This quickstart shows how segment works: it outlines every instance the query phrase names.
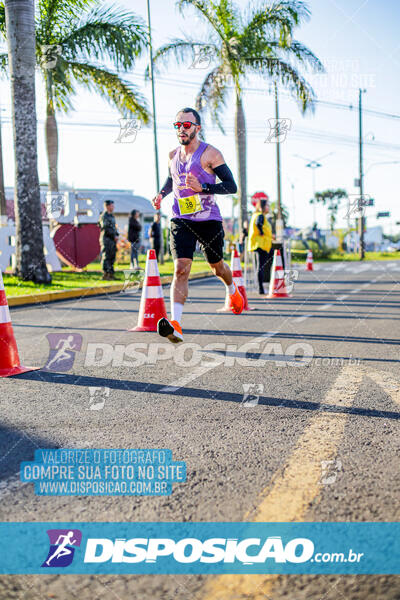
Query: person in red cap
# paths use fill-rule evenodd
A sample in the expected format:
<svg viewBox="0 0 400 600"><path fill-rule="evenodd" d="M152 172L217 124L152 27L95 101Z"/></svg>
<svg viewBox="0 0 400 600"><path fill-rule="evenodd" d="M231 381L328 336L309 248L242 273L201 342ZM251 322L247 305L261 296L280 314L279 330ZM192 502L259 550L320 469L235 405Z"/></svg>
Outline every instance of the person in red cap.
<svg viewBox="0 0 400 600"><path fill-rule="evenodd" d="M215 194L234 194L238 190L232 174L219 150L199 139L201 120L197 111L191 108L184 108L178 112L174 125L180 145L169 153L169 175L161 190L152 201L154 208L159 210L163 198L173 191L174 197L170 233L170 245L174 263L174 276L171 288L171 320L163 318L158 321L158 333L175 344L183 340L181 321L184 304L188 294L188 280L197 241L214 274L223 281L228 291L231 309L234 314L239 314L243 311L244 301L233 280L230 268L224 261L223 256L224 233L221 214L215 199ZM217 175L222 183L215 183Z"/></svg>

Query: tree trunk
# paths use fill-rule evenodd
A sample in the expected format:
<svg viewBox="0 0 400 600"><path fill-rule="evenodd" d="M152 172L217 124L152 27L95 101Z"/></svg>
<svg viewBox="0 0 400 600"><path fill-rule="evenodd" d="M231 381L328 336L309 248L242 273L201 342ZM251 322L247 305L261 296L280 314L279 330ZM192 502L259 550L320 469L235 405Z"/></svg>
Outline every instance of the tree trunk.
<svg viewBox="0 0 400 600"><path fill-rule="evenodd" d="M40 193L37 165L37 129L35 95L35 43L34 0L5 0L5 8L11 87L12 111L15 164L15 187L14 194L16 221L16 275L25 280L31 280L35 282L51 282L51 277L47 270L44 253Z"/></svg>
<svg viewBox="0 0 400 600"><path fill-rule="evenodd" d="M1 112L0 113L0 224L1 226L3 219L5 223L6 219L7 221L6 201L4 183L4 171L3 167L2 148L1 125ZM0 110L1 111L1 106Z"/></svg>
<svg viewBox="0 0 400 600"><path fill-rule="evenodd" d="M246 143L246 128L245 119L241 97L236 93L235 133L236 149L238 170L238 197L240 205L239 227L239 231L242 231L243 223L248 218L247 209L247 186Z"/></svg>
<svg viewBox="0 0 400 600"><path fill-rule="evenodd" d="M58 170L57 166L58 162L58 134L57 125L54 108L48 103L45 128L46 134L46 144L48 161L49 175L49 192L58 192Z"/></svg>

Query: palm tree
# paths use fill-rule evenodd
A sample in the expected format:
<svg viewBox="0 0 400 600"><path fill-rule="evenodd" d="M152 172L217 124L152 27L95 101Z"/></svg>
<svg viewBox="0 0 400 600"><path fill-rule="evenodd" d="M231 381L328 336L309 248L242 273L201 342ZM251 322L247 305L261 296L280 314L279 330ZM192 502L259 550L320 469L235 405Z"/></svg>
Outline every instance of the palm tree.
<svg viewBox="0 0 400 600"><path fill-rule="evenodd" d="M9 66L11 84L13 129L14 133L15 169L16 238L16 274L24 279L48 283L52 280L47 270L44 254L39 181L37 166L37 140L35 90L35 37L34 0L5 0L5 21L7 29Z"/></svg>
<svg viewBox="0 0 400 600"><path fill-rule="evenodd" d="M3 161L1 129L1 102L0 105L0 227L2 223L2 219L6 220L6 202L4 184L4 176ZM5 23L5 10L4 5L0 5L0 23ZM2 70L1 65L3 54L0 54L0 75Z"/></svg>
<svg viewBox="0 0 400 600"><path fill-rule="evenodd" d="M329 189L322 192L315 192L315 198L310 199L310 204L318 203L322 203L324 206L327 205L329 216L329 222L330 230L333 231L335 226L337 214L341 200L348 197L347 192L343 189L340 188L335 190Z"/></svg>
<svg viewBox="0 0 400 600"><path fill-rule="evenodd" d="M203 63L207 57L214 66L206 75L196 99L196 109L200 111L208 110L213 120L224 133L220 115L226 106L229 91L233 88L235 103L235 135L238 170L238 181L241 223L247 218L246 145L246 126L243 105L243 83L246 77L253 74L259 75L270 81L278 82L289 91L298 101L303 112L313 108L314 92L297 68L301 66L318 70L323 70L321 62L308 48L292 37L294 28L311 15L306 4L300 0L288 0L264 2L257 8L251 7L243 14L233 0L178 0L178 7L182 11L187 7L193 7L202 20L206 22L209 28L206 42L187 38L174 40L158 49L154 58L156 62L166 62L172 55L180 64L201 57Z"/></svg>
<svg viewBox="0 0 400 600"><path fill-rule="evenodd" d="M119 109L125 117L138 117L145 123L150 119L144 98L134 85L120 77L119 71L131 69L135 61L147 44L147 34L144 24L140 18L112 6L106 7L98 0L39 0L36 15L36 55L45 86L46 100L46 122L45 126L49 173L49 191L58 191L58 136L56 116L57 112L67 113L72 107L72 98L76 92L76 85L80 84L98 93ZM0 31L5 32L1 20L2 14L0 6ZM5 65L4 59L0 56L0 67ZM113 64L115 71L108 67L107 63Z"/></svg>

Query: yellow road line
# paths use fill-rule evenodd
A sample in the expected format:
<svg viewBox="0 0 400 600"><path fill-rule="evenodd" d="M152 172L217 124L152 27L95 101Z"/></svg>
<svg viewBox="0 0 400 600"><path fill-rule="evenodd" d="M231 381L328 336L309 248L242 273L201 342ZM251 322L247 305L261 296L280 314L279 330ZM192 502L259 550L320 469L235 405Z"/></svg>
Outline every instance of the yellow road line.
<svg viewBox="0 0 400 600"><path fill-rule="evenodd" d="M390 397L394 402L400 405L400 381L393 378L384 371L377 371L370 369L364 371L366 375L376 382Z"/></svg>
<svg viewBox="0 0 400 600"><path fill-rule="evenodd" d="M331 460L336 456L338 446L341 440L348 417L347 413L338 413L321 410L315 415L306 430L300 437L294 450L282 470L278 471L269 484L260 495L257 507L245 515L244 521L263 522L288 522L301 521L309 508L310 504L319 493L321 488L321 461ZM204 600L267 600L279 576L275 575L222 575L209 580L204 589ZM356 366L348 366L342 370L323 401L324 405L351 407L364 374Z"/></svg>

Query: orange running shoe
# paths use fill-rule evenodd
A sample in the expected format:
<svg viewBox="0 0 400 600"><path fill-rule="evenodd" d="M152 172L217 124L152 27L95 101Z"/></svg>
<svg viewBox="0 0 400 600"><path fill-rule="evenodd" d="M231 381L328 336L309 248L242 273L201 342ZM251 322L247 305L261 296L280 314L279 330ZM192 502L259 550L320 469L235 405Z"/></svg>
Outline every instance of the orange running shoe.
<svg viewBox="0 0 400 600"><path fill-rule="evenodd" d="M230 295L229 298L229 303L231 311L235 314L239 314L243 311L244 305L244 300L237 287L236 283L234 283L235 287L235 291L234 294Z"/></svg>
<svg viewBox="0 0 400 600"><path fill-rule="evenodd" d="M167 337L172 343L178 343L183 341L182 329L179 323L175 320L170 321L165 318L161 318L157 324L157 330L159 334L163 337Z"/></svg>

